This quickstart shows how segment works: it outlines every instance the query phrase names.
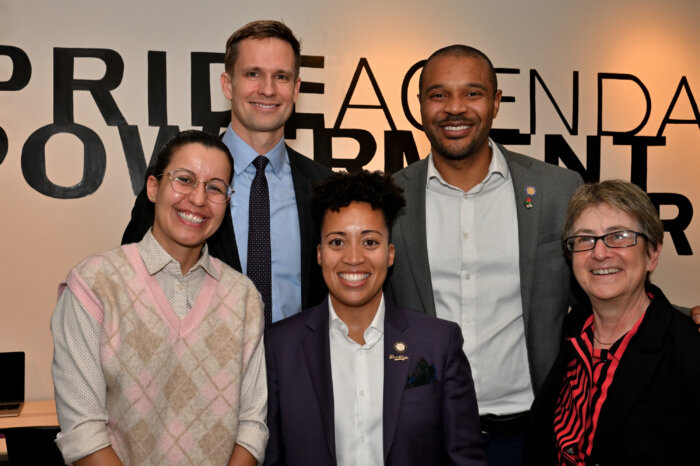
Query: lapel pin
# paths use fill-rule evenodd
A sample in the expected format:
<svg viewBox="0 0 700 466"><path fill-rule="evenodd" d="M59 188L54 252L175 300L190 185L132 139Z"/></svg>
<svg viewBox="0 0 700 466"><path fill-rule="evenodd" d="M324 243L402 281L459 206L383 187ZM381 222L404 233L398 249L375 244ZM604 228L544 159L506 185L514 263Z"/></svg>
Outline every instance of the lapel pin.
<svg viewBox="0 0 700 466"><path fill-rule="evenodd" d="M529 209L533 208L533 198L536 196L537 192L536 188L533 186L527 186L525 191L526 193L526 198L524 202L525 209Z"/></svg>
<svg viewBox="0 0 700 466"><path fill-rule="evenodd" d="M399 354L393 354L389 355L389 360L400 361L405 361L409 357L403 354L407 349L406 343L401 341L396 341L393 346L394 351Z"/></svg>

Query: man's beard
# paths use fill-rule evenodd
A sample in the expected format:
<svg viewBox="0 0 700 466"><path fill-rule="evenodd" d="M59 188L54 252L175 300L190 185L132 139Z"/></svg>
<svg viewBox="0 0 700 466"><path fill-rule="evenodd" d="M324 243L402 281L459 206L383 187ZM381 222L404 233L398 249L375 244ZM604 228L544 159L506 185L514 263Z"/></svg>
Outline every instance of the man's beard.
<svg viewBox="0 0 700 466"><path fill-rule="evenodd" d="M481 129L481 120L466 120L462 118L451 117L440 121L435 126L431 127L431 131L425 131L426 136L431 144L432 150L446 159L456 161L465 159L472 155L478 142L478 133ZM440 139L432 132L432 128L440 127L446 123L454 123L469 124L472 128L474 133L470 142L465 146L459 146L454 148L450 148L441 142L446 139Z"/></svg>
<svg viewBox="0 0 700 466"><path fill-rule="evenodd" d="M445 159L457 161L465 159L472 155L476 144L476 140L472 140L466 147L460 147L453 150L442 144L437 140L430 136L428 136L434 154L436 152Z"/></svg>

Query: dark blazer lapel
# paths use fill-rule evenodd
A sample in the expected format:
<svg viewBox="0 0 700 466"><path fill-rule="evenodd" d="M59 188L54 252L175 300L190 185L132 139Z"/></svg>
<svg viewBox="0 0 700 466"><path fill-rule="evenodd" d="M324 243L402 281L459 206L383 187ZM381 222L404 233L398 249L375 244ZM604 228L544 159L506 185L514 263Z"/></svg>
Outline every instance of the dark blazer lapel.
<svg viewBox="0 0 700 466"><path fill-rule="evenodd" d="M316 261L316 250L319 240L319 234L314 223L311 206L312 185L329 175L332 171L286 146L289 159L299 221L300 234L301 273L302 309L317 305L327 296L327 289L322 278L321 270Z"/></svg>
<svg viewBox="0 0 700 466"><path fill-rule="evenodd" d="M238 253L237 244L233 227L231 212L230 207L227 207L224 218L219 228L207 241L209 248L209 253L215 257L220 259L239 272L242 271L240 260Z"/></svg>
<svg viewBox="0 0 700 466"><path fill-rule="evenodd" d="M287 152L289 158L299 220L300 236L301 272L302 294L302 308L309 304L309 287L304 285L311 282L311 262L305 258L315 257L314 227L310 206L311 204L311 187L308 174L304 170L303 164L299 163L297 157L305 157L296 152L288 146L286 146Z"/></svg>
<svg viewBox="0 0 700 466"><path fill-rule="evenodd" d="M531 161L527 158L511 152L499 145L500 148L506 159L513 182L517 216L519 247L519 259L521 295L526 329L528 324L532 289L535 277L536 251L537 253L541 209L544 204L541 197L547 193L541 193L542 183L540 173L530 169ZM526 207L526 201L527 195L526 190L530 185L537 190L530 209Z"/></svg>
<svg viewBox="0 0 700 466"><path fill-rule="evenodd" d="M335 458L334 417L334 407L329 342L328 300L308 311L309 315L307 322L307 328L311 331L302 341L306 360L322 418L322 422L330 452Z"/></svg>
<svg viewBox="0 0 700 466"><path fill-rule="evenodd" d="M405 331L408 327L408 322L399 308L391 302L385 301L384 352L383 424L383 446L385 463L393 441L401 405L404 388L406 384L408 372L415 349L411 341L407 341ZM390 359L391 355L401 356L393 347L399 341L404 342L408 348L404 354L408 359Z"/></svg>
<svg viewBox="0 0 700 466"><path fill-rule="evenodd" d="M645 317L636 334L632 337L615 374L606 400L601 413L600 425L604 424L614 430L627 417L630 410L635 406L639 406L639 399L646 393L648 385L653 382L657 373L656 369L663 359L663 341L671 323L671 316L669 312L655 306L649 308Z"/></svg>
<svg viewBox="0 0 700 466"><path fill-rule="evenodd" d="M411 165L404 173L406 182L404 192L406 203L406 215L400 217L397 221L402 222L401 227L402 240L406 247L404 258L408 263L424 308L427 314L436 316L427 247L426 220L426 192L427 172L429 160L426 158ZM411 218L419 220L414 224L406 223L406 218Z"/></svg>

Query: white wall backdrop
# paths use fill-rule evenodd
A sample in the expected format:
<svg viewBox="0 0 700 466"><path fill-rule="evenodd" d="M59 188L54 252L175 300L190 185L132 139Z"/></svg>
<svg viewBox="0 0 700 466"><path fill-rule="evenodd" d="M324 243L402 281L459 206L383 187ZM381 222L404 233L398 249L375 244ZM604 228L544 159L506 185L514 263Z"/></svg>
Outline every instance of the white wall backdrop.
<svg viewBox="0 0 700 466"><path fill-rule="evenodd" d="M322 1L181 1L0 0L0 351L27 351L27 399L53 397L50 369L52 345L48 322L56 300L56 287L71 267L88 254L118 246L135 197L130 174L151 157L161 124L175 125L182 129L203 126L193 120L192 88L211 92L210 103L197 98L198 107L222 112L228 108L217 83L223 65L193 66L193 53L222 53L229 33L253 19L281 19L302 39L302 54L313 57L302 70L302 80L313 84L300 97L295 110L301 115L316 114L316 123L298 131L289 144L309 156L348 159L367 153L366 169L385 169L385 132L412 131L405 147L424 157L430 149L422 133L413 126L402 105L402 84L412 66L438 48L454 43L467 43L483 50L500 70L499 84L509 101L503 103L494 127L519 135L520 143L508 147L541 159L563 157L594 176L599 153L599 177L634 180L660 196L662 218L670 221L676 238L667 233L659 268L653 278L676 304L700 304L700 221L693 211L700 209L700 118L697 111L700 92L700 2L685 0L562 1L472 0L326 2ZM71 124L98 138L90 147L104 146L105 166L92 151L84 162L82 139L65 131ZM407 112L418 119L417 74L407 82ZM78 90L83 83L102 86L103 94L65 88L66 82ZM329 150L314 153L314 137L330 141ZM164 56L166 75L158 81L155 62ZM380 93L386 109L356 108L352 105L381 105ZM361 141L348 136L347 129L361 130ZM131 135L125 150L119 130ZM94 171L83 181L84 165ZM153 86L149 92L149 56ZM371 156L371 141L376 142L376 152ZM157 106L156 94L166 97ZM100 100L110 95L114 104Z"/></svg>

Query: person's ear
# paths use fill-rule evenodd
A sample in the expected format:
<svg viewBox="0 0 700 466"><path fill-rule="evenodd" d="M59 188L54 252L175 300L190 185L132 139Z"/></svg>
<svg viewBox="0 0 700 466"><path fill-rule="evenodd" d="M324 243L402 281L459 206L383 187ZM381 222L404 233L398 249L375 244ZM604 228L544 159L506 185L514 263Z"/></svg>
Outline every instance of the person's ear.
<svg viewBox="0 0 700 466"><path fill-rule="evenodd" d="M223 94L230 102L233 98L232 83L232 78L228 73L224 71L220 77L220 82Z"/></svg>
<svg viewBox="0 0 700 466"><path fill-rule="evenodd" d="M150 201L155 204L159 187L159 180L154 176L152 175L147 178L147 196Z"/></svg>
<svg viewBox="0 0 700 466"><path fill-rule="evenodd" d="M649 244L647 251L649 259L647 266L647 272L650 273L654 271L658 264L658 259L662 248L662 244L658 244L654 249L653 245Z"/></svg>

